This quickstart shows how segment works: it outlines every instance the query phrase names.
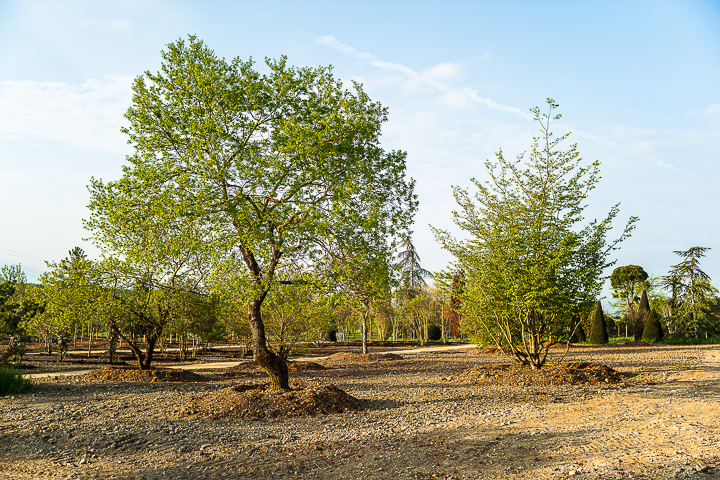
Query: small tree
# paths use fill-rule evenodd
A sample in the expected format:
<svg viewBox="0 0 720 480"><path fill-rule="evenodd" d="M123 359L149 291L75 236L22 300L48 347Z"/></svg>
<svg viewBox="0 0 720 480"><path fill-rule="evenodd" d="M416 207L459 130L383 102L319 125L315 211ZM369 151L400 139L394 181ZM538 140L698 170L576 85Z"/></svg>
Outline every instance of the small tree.
<svg viewBox="0 0 720 480"><path fill-rule="evenodd" d="M655 309L651 309L646 322L644 330L642 336L642 340L647 342L652 343L658 342L663 339L664 335L663 330L657 315Z"/></svg>
<svg viewBox="0 0 720 480"><path fill-rule="evenodd" d="M483 183L472 179L478 190L473 200L467 191L456 187L453 192L461 210L453 213L455 223L472 236L468 241L455 240L448 232L434 229L439 242L457 258L456 268L464 270L466 282L461 306L464 316L475 318L474 325L484 330L499 347L508 346L515 360L536 370L544 366L551 341L563 335L568 314L580 313L592 305L599 294L604 279L603 270L614 263L608 260L609 253L630 234L636 220L633 216L618 239L608 244L606 237L618 212L616 204L605 219L582 226L586 198L599 180L599 161L583 167L575 144L564 152L557 147L568 135L554 138L549 125L561 116L552 114L558 105L548 98L549 114L541 114L539 108L532 109L542 134L534 140L529 159L519 156L517 161L509 161L498 151L497 162L486 162L489 180Z"/></svg>
<svg viewBox="0 0 720 480"><path fill-rule="evenodd" d="M608 344L608 339L607 328L601 303L597 301L595 312L593 318L592 325L588 339L591 344Z"/></svg>

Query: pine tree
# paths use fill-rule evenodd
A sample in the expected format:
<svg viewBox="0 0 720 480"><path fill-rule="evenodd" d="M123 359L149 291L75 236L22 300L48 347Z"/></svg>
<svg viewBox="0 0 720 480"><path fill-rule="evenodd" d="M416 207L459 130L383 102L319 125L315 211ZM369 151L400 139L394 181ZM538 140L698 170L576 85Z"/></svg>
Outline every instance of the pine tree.
<svg viewBox="0 0 720 480"><path fill-rule="evenodd" d="M647 320L650 313L650 308L646 289L642 293L639 305L637 309L630 317L630 325L633 337L633 341L637 341L641 340L646 323Z"/></svg>
<svg viewBox="0 0 720 480"><path fill-rule="evenodd" d="M586 341L586 335L584 329L580 320L579 316L574 315L571 320L571 329L572 335L570 339L570 343L581 343Z"/></svg>
<svg viewBox="0 0 720 480"><path fill-rule="evenodd" d="M642 340L650 343L654 343L660 341L664 336L662 328L656 313L655 309L652 309L649 314L646 323L642 336Z"/></svg>
<svg viewBox="0 0 720 480"><path fill-rule="evenodd" d="M425 278L432 278L432 273L424 269L420 265L420 258L409 236L402 239L402 247L405 249L399 253L398 261L401 271L400 280L403 288L406 290L409 297L414 298L422 289L426 285Z"/></svg>
<svg viewBox="0 0 720 480"><path fill-rule="evenodd" d="M590 344L608 344L608 339L607 330L601 303L598 301L589 337Z"/></svg>

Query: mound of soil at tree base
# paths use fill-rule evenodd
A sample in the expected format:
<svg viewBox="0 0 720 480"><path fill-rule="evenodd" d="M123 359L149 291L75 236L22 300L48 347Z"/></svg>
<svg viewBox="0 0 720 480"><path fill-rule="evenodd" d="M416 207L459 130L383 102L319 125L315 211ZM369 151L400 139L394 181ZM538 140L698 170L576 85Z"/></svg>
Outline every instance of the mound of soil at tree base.
<svg viewBox="0 0 720 480"><path fill-rule="evenodd" d="M242 362L236 366L228 368L222 372L222 375L229 376L242 376L260 374L265 374L264 370L254 361L245 361L247 362ZM298 372L318 370L327 370L327 367L314 362L306 361L289 361L287 363L289 372Z"/></svg>
<svg viewBox="0 0 720 480"><path fill-rule="evenodd" d="M143 370L128 368L119 368L106 366L81 375L78 378L93 381L120 382L136 382L140 383L151 382L198 382L207 381L206 377L186 370L170 369L159 369Z"/></svg>
<svg viewBox="0 0 720 480"><path fill-rule="evenodd" d="M304 416L322 414L334 414L360 410L364 406L363 402L331 384L293 382L289 391L271 391L268 384L237 385L219 390L201 397L195 397L181 409L181 414L208 417L215 419L248 419Z"/></svg>
<svg viewBox="0 0 720 480"><path fill-rule="evenodd" d="M404 358L399 355L391 353L383 354L366 354L343 352L337 353L328 356L325 360L326 362L342 364L355 364L370 363L382 361L390 361L401 360Z"/></svg>
<svg viewBox="0 0 720 480"><path fill-rule="evenodd" d="M565 385L589 385L617 383L623 381L624 375L605 365L584 362L582 363L571 363L556 365L546 365L539 370L533 370L529 367L518 364L505 364L470 368L454 378L456 381L473 383L481 385L545 386L544 385L560 386Z"/></svg>

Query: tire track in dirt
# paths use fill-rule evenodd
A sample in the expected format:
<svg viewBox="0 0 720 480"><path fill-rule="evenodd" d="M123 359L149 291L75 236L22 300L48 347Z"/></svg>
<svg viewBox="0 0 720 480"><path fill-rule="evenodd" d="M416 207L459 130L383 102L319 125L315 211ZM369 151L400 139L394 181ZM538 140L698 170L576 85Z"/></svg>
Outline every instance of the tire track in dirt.
<svg viewBox="0 0 720 480"><path fill-rule="evenodd" d="M720 377L720 351L707 351L703 363L678 373L668 384L637 387L608 393L602 391L592 401L592 408L580 402L572 405L553 405L525 417L522 423L526 429L535 426L547 429L558 440L559 444L543 453L554 458L554 469L544 473L567 475L568 468L561 468L563 464L572 466L575 475L592 475L587 478L601 478L602 474L610 475L614 472L631 472L656 478L673 478L717 462L720 456L716 440L720 435L715 419L720 410L717 388ZM563 434L568 435L572 439L561 440Z"/></svg>

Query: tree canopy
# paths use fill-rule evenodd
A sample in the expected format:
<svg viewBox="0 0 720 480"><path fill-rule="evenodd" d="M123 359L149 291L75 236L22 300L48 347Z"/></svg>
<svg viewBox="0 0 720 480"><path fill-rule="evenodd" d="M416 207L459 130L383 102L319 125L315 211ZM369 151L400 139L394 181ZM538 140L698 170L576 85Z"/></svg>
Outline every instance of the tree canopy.
<svg viewBox="0 0 720 480"><path fill-rule="evenodd" d="M539 369L544 364L548 349L542 340L556 338L563 333L565 322L571 315L588 310L597 301L604 278L603 270L614 263L607 256L624 239L628 237L637 219L631 216L618 240L608 242L606 238L619 211L617 205L613 206L606 218L581 226L586 197L599 181L599 161L584 167L575 144L563 151L557 147L569 134L555 138L550 130L551 123L561 117L552 113L559 105L548 98L549 113L543 115L538 107L532 110L542 134L534 139L529 159L522 154L514 161L506 160L501 150L495 162L486 161L488 182L472 179L477 191L473 198L467 190L455 186L454 195L460 209L453 213L455 223L471 236L468 241L456 240L447 232L435 229L438 241L456 257L456 270L462 269L465 275L462 311L471 330L483 331L497 343L508 345L519 362Z"/></svg>

